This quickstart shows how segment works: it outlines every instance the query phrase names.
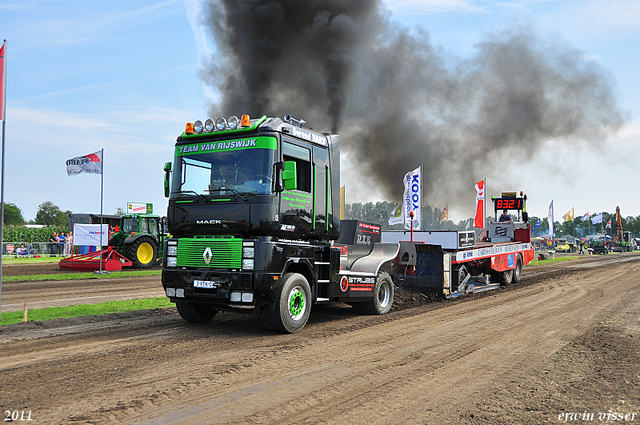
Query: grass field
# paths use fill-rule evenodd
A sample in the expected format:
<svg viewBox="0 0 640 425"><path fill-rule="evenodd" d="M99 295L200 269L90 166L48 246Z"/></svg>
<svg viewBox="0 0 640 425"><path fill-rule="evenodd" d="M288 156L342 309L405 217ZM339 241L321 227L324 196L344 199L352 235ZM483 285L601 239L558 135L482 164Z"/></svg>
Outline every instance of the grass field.
<svg viewBox="0 0 640 425"><path fill-rule="evenodd" d="M85 272L58 274L23 275L19 276L3 276L1 281L6 282L33 281L54 280L58 281L84 279L104 279L130 277L151 276L161 276L161 270L136 270L134 271L127 271L113 272L100 274L92 272Z"/></svg>
<svg viewBox="0 0 640 425"><path fill-rule="evenodd" d="M114 301L97 304L93 304L37 309L28 311L28 321L46 321L61 318L69 318L87 316L101 315L113 313L171 307L173 304L165 297L152 298L137 300ZM0 317L0 326L15 324L23 322L24 316L24 311L14 311L16 312L2 313Z"/></svg>
<svg viewBox="0 0 640 425"><path fill-rule="evenodd" d="M23 257L17 258L13 256L3 256L2 260L3 264L24 264L47 263L58 263L63 257L51 257L47 256L39 257Z"/></svg>

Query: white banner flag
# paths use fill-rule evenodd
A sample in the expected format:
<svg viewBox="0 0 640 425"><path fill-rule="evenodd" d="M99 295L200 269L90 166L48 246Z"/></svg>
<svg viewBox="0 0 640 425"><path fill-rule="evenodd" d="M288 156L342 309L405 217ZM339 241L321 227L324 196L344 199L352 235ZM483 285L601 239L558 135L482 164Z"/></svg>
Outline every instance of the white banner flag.
<svg viewBox="0 0 640 425"><path fill-rule="evenodd" d="M422 185L421 181L421 166L406 174L404 178L404 182L405 190L403 200L404 230L410 230L412 222L413 222L413 230L421 230ZM414 213L413 221L410 216L411 211Z"/></svg>
<svg viewBox="0 0 640 425"><path fill-rule="evenodd" d="M66 161L67 172L69 176L77 175L82 173L97 174L102 174L102 150L87 155L70 159Z"/></svg>
<svg viewBox="0 0 640 425"><path fill-rule="evenodd" d="M401 205L398 205L392 212L388 220L388 225L402 224L403 222L402 209Z"/></svg>
<svg viewBox="0 0 640 425"><path fill-rule="evenodd" d="M104 246L108 245L109 231L109 224L102 224L102 232L100 228L101 224L83 224L75 223L73 232L74 238L74 245L87 246Z"/></svg>
<svg viewBox="0 0 640 425"><path fill-rule="evenodd" d="M548 214L549 234L550 237L553 237L554 233L554 218L553 199L550 204Z"/></svg>

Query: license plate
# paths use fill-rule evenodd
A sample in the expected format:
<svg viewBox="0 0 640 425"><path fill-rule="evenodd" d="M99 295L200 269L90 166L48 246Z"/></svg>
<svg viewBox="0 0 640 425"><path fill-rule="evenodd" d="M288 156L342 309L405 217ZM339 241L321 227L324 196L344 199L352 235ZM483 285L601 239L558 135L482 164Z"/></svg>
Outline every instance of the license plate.
<svg viewBox="0 0 640 425"><path fill-rule="evenodd" d="M212 281L211 281L194 280L193 286L199 288L217 288L220 286L218 282Z"/></svg>

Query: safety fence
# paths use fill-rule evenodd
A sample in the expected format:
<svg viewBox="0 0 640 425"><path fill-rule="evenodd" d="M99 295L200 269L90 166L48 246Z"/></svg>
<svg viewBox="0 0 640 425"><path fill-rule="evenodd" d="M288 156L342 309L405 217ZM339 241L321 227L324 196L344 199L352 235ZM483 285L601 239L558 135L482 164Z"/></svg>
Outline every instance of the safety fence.
<svg viewBox="0 0 640 425"><path fill-rule="evenodd" d="M62 256L67 256L88 252L88 247L84 246L75 246L71 244L65 245L65 244L50 242L3 242L2 251L3 257L38 257L49 256L53 257Z"/></svg>

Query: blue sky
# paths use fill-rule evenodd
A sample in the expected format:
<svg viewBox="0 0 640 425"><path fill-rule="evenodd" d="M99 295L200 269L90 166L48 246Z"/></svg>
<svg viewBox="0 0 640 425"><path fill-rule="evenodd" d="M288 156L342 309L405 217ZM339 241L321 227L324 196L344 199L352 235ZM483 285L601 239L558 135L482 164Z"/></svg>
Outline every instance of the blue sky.
<svg viewBox="0 0 640 425"><path fill-rule="evenodd" d="M20 206L26 219L34 219L38 206L46 200L72 212L100 212L100 177L90 175L66 176L65 160L104 149L104 212L110 214L132 202L153 202L155 213L166 214L166 201L162 194L163 164L171 159L174 143L187 121L206 118L207 103L215 93L201 82L199 70L215 51L207 29L200 24L202 4L199 0L142 1L5 1L0 4L0 39L7 39L7 99L5 200ZM420 27L430 34L432 42L459 58L471 55L484 34L512 26L531 25L539 35L583 51L585 60L596 61L613 76L620 104L630 119L616 136L603 141L600 152L574 152L551 140L545 153L535 158L517 158L504 170L512 179L514 187L494 189L488 181L488 194L497 194L502 190L525 190L529 196L529 210L532 215L546 216L549 203L554 199L557 220L574 206L576 215L614 210L618 204L623 215L640 215L640 200L636 195L636 183L640 176L640 86L637 81L640 58L636 40L640 39L640 1L558 1L388 0L386 6L394 23L407 27ZM343 165L343 181L347 181L348 203L382 200L375 192L360 193L358 183L367 177L350 174ZM456 221L473 215L474 198L466 205L449 205L450 217ZM426 202L441 209L447 203L446 194Z"/></svg>

